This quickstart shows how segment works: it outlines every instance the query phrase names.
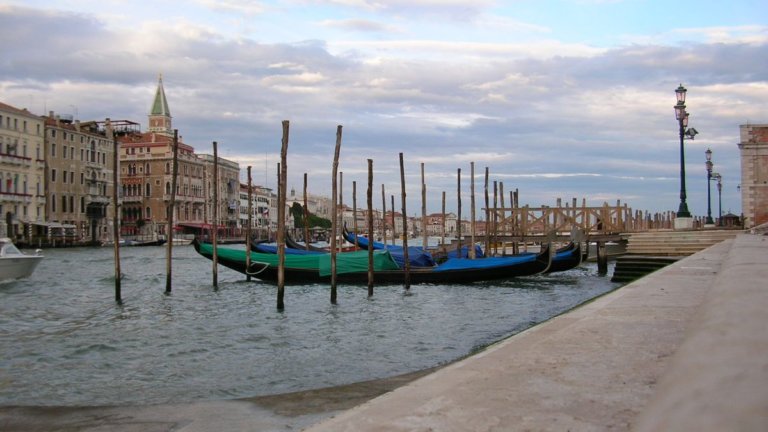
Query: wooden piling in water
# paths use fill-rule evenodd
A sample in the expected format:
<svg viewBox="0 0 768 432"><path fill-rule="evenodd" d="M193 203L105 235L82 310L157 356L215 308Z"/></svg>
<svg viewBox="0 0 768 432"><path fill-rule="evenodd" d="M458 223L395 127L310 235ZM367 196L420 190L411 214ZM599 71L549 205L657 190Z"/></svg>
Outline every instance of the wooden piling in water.
<svg viewBox="0 0 768 432"><path fill-rule="evenodd" d="M403 251L405 276L404 285L407 292L410 288L410 267L408 249L408 227L407 222L406 199L406 190L404 168L403 154L402 151L399 155L401 180L401 194L402 210L403 232Z"/></svg>
<svg viewBox="0 0 768 432"><path fill-rule="evenodd" d="M114 169L113 170L113 202L114 206L113 225L113 237L114 243L113 247L115 267L115 300L118 305L122 305L121 290L121 271L119 245L120 235L120 221L119 182L119 147L118 142L114 137L114 132L111 125L111 120L107 117L105 124L108 136L112 141L114 153L113 160Z"/></svg>
<svg viewBox="0 0 768 432"><path fill-rule="evenodd" d="M337 126L336 142L333 162L332 177L332 192L333 196L332 203L332 226L331 249L331 293L330 300L331 304L337 304L337 282L336 263L338 229L337 186L338 162L339 158L342 134L342 125Z"/></svg>
<svg viewBox="0 0 768 432"><path fill-rule="evenodd" d="M391 204L392 226L392 244L394 247L397 236L396 226L395 219L395 210L394 199L394 195L390 195L391 200Z"/></svg>
<svg viewBox="0 0 768 432"><path fill-rule="evenodd" d="M458 214L457 219L457 257L461 256L462 241L461 236L461 169L459 168L457 172L457 210Z"/></svg>
<svg viewBox="0 0 768 432"><path fill-rule="evenodd" d="M382 199L382 231L383 243L385 247L387 245L386 224L386 204L385 185L383 184L381 185Z"/></svg>
<svg viewBox="0 0 768 432"><path fill-rule="evenodd" d="M356 192L356 181L353 181L352 184L353 190L352 188L353 210L353 228L355 236L354 237L354 249L355 251L359 250L358 240L358 236L357 215Z"/></svg>
<svg viewBox="0 0 768 432"><path fill-rule="evenodd" d="M445 241L446 227L446 192L442 190L442 199L441 232L441 244L444 248Z"/></svg>
<svg viewBox="0 0 768 432"><path fill-rule="evenodd" d="M485 220L486 226L485 231L484 252L488 257L490 254L490 243L491 245L490 236L491 233L490 228L490 214L489 191L489 168L485 166L484 187L485 213Z"/></svg>
<svg viewBox="0 0 768 432"><path fill-rule="evenodd" d="M167 261L166 268L167 272L165 293L168 294L172 292L172 261L173 239L174 213L175 206L178 169L178 130L174 128L173 145L173 162L171 188L171 195L169 205L166 209L167 219L167 240L166 257Z"/></svg>
<svg viewBox="0 0 768 432"><path fill-rule="evenodd" d="M246 230L246 239L245 243L246 257L246 271L250 273L251 261L251 253L250 255L252 236L252 215L253 211L252 198L252 168L249 164L247 168L247 202L248 200L247 208L248 214ZM251 275L247 274L246 280L251 281Z"/></svg>
<svg viewBox="0 0 768 432"><path fill-rule="evenodd" d="M498 196L497 181L493 181L493 211L492 218L494 250L494 255L498 255Z"/></svg>
<svg viewBox="0 0 768 432"><path fill-rule="evenodd" d="M277 294L277 309L280 311L284 310L285 276L285 219L287 167L287 152L289 141L289 128L290 124L288 120L282 120L281 160L278 172L278 206L277 237L276 235L278 258L278 268L277 281L278 285Z"/></svg>
<svg viewBox="0 0 768 432"><path fill-rule="evenodd" d="M604 241L598 241L596 247L597 254L598 274L603 275L607 274L608 268L608 264L607 249Z"/></svg>
<svg viewBox="0 0 768 432"><path fill-rule="evenodd" d="M474 161L470 162L471 171L470 180L471 189L470 187L471 206L470 229L470 240L468 252L468 257L471 259L475 259L475 237L476 211L474 179L475 178Z"/></svg>
<svg viewBox="0 0 768 432"><path fill-rule="evenodd" d="M304 173L303 180L303 214L304 236L305 250L309 251L310 247L309 232L309 222L308 201L308 197L307 190L308 180L307 173Z"/></svg>
<svg viewBox="0 0 768 432"><path fill-rule="evenodd" d="M427 227L426 201L426 189L424 169L424 163L421 163L421 181L422 215L422 230L423 238L422 247L425 252L428 246L427 231L426 227Z"/></svg>
<svg viewBox="0 0 768 432"><path fill-rule="evenodd" d="M505 208L504 193L503 182L499 182L499 195L500 201L501 219L502 221L506 220L505 215ZM506 244L502 242L502 256L506 256ZM504 232L508 232L508 230L504 228Z"/></svg>
<svg viewBox="0 0 768 432"><path fill-rule="evenodd" d="M368 159L368 177L367 200L367 218L369 242L368 253L368 296L369 298L373 296L374 277L373 252L372 242L374 238L373 215L373 163L372 159Z"/></svg>
<svg viewBox="0 0 768 432"><path fill-rule="evenodd" d="M213 249L212 264L212 275L213 281L212 281L214 289L218 289L218 260L217 245L218 223L218 189L219 185L218 170L217 142L213 140L213 157L214 161L213 168L213 209L212 232L212 245Z"/></svg>

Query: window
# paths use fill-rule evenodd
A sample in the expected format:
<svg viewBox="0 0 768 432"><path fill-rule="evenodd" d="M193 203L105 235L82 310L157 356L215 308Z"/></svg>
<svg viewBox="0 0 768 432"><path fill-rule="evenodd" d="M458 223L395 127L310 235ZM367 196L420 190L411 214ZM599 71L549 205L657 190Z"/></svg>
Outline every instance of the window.
<svg viewBox="0 0 768 432"><path fill-rule="evenodd" d="M80 202L80 213L83 214L85 213L85 197L81 197Z"/></svg>
<svg viewBox="0 0 768 432"><path fill-rule="evenodd" d="M67 172L65 169L62 173L62 183L66 184L67 182Z"/></svg>
<svg viewBox="0 0 768 432"><path fill-rule="evenodd" d="M147 183L146 184L146 191L145 196L149 197L150 195L151 197L151 187L149 182Z"/></svg>
<svg viewBox="0 0 768 432"><path fill-rule="evenodd" d="M72 146L70 148L70 157L73 161L75 158L75 148L76 147Z"/></svg>
<svg viewBox="0 0 768 432"><path fill-rule="evenodd" d="M75 207L74 206L74 196L70 196L69 199L69 207L70 213L75 213L76 211Z"/></svg>
<svg viewBox="0 0 768 432"><path fill-rule="evenodd" d="M51 182L56 182L56 169L52 169L51 172Z"/></svg>
<svg viewBox="0 0 768 432"><path fill-rule="evenodd" d="M84 173L81 172L80 175L80 184L83 185L84 183Z"/></svg>
<svg viewBox="0 0 768 432"><path fill-rule="evenodd" d="M73 184L75 183L74 178L74 171L70 171L70 183Z"/></svg>
<svg viewBox="0 0 768 432"><path fill-rule="evenodd" d="M84 151L83 147L82 149L81 147L80 154L80 160L83 161L85 160Z"/></svg>
<svg viewBox="0 0 768 432"><path fill-rule="evenodd" d="M55 129L51 129L51 137L54 138L56 137L56 131Z"/></svg>
<svg viewBox="0 0 768 432"><path fill-rule="evenodd" d="M146 207L145 215L147 219L151 219L151 211L150 207Z"/></svg>
<svg viewBox="0 0 768 432"><path fill-rule="evenodd" d="M56 212L56 198L55 194L53 195L51 195L51 210L52 212Z"/></svg>
<svg viewBox="0 0 768 432"><path fill-rule="evenodd" d="M51 145L51 156L54 157L56 156L56 145L57 144L53 143Z"/></svg>
<svg viewBox="0 0 768 432"><path fill-rule="evenodd" d="M171 191L171 186L170 182L166 182L165 193L166 195L170 195Z"/></svg>
<svg viewBox="0 0 768 432"><path fill-rule="evenodd" d="M61 205L61 211L62 213L66 213L67 211L67 198L66 196L62 196Z"/></svg>

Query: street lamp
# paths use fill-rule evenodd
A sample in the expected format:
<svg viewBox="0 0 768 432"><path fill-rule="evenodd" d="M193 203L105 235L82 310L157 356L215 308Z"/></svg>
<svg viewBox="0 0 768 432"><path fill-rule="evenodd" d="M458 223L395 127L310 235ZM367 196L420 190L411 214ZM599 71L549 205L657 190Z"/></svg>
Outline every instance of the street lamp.
<svg viewBox="0 0 768 432"><path fill-rule="evenodd" d="M722 178L721 174L717 173L713 173L712 176L717 182L718 198L718 221L717 225L722 227L722 204L721 200L722 182Z"/></svg>
<svg viewBox="0 0 768 432"><path fill-rule="evenodd" d="M685 102L687 90L681 85L675 91L677 99L677 103L674 107L679 126L680 148L680 174L681 180L680 199L680 203L678 211L676 215L679 218L691 218L686 201L685 172L684 147L684 141L686 138L693 139L698 132L693 128L688 129L688 121L689 113L686 112L686 107Z"/></svg>
<svg viewBox="0 0 768 432"><path fill-rule="evenodd" d="M705 165L707 173L707 216L705 224L710 225L714 224L711 215L711 190L710 183L713 177L713 162L711 161L712 157L712 151L708 148L705 153L706 160Z"/></svg>

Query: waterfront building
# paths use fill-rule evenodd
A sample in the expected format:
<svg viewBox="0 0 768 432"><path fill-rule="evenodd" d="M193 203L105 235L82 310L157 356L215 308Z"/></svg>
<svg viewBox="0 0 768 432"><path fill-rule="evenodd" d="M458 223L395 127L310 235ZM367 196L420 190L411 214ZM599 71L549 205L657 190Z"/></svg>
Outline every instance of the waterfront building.
<svg viewBox="0 0 768 432"><path fill-rule="evenodd" d="M121 229L122 234L140 236L165 235L167 230L167 208L170 202L173 182L173 155L174 133L172 126L172 119L161 76L148 117L149 125L147 132L134 131L117 135L120 146L120 185L122 194ZM183 142L183 136L178 136L178 146L174 217L175 224L187 233L198 233L213 222L213 155L197 155L193 147ZM229 235L237 235L239 207L239 167L236 163L219 157L219 226L227 227Z"/></svg>
<svg viewBox="0 0 768 432"><path fill-rule="evenodd" d="M111 226L114 206L110 205L113 191L115 141L107 133L103 122L90 121L81 122L70 115L57 115L52 111L43 119L45 126L44 154L45 164L45 221L49 239L68 243L86 241L97 243L111 237Z"/></svg>
<svg viewBox="0 0 768 432"><path fill-rule="evenodd" d="M44 122L40 117L32 114L26 109L20 109L0 102L0 235L4 234L12 238L29 240L35 230L34 223L43 223L45 219L45 201L44 190L45 186L44 137Z"/></svg>
<svg viewBox="0 0 768 432"><path fill-rule="evenodd" d="M768 124L759 124L749 125L740 125L740 141L738 145L740 151L741 167L741 179L740 188L745 228L751 228L768 222Z"/></svg>
<svg viewBox="0 0 768 432"><path fill-rule="evenodd" d="M256 185L252 185L251 199L252 215L251 219L252 223L251 227L254 235L260 238L269 238L271 233L275 231L277 226L277 195L272 192L272 189ZM243 230L247 227L248 219L248 195L247 184L240 184L239 211L239 225Z"/></svg>

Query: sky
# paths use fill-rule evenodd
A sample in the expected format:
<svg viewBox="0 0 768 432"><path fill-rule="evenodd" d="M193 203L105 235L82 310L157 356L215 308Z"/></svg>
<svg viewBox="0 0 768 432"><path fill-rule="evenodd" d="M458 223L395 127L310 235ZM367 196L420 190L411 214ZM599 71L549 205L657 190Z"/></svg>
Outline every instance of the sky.
<svg viewBox="0 0 768 432"><path fill-rule="evenodd" d="M408 215L421 214L421 167L424 163L428 212L439 212L444 190L447 210L455 212L460 169L463 213L468 214L471 166L474 162L478 209L483 205L485 170L505 191L519 190L520 204L534 207L585 199L589 206L620 203L651 213L677 210L680 200L680 141L674 111L676 87L686 86L690 123L700 134L684 143L688 205L693 215L707 215L706 149L712 149L714 170L723 176L722 211L740 214L739 124L768 124L768 3L763 0L676 0L472 0L275 0L102 0L0 1L0 101L39 114L70 114L81 120L125 119L140 122L144 130L160 74L173 118L173 127L198 153L210 153L216 140L220 156L240 163L245 181L245 166L252 166L254 183L275 188L284 120L290 121L287 167L289 188L301 195L304 172L308 175L310 193L329 196L337 125L342 125L340 170L344 203L352 203L352 181L356 182L358 207L366 207L367 159L373 159L373 206L381 208L381 184L400 203L400 152L404 160ZM717 191L712 181L712 212L717 215Z"/></svg>

